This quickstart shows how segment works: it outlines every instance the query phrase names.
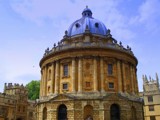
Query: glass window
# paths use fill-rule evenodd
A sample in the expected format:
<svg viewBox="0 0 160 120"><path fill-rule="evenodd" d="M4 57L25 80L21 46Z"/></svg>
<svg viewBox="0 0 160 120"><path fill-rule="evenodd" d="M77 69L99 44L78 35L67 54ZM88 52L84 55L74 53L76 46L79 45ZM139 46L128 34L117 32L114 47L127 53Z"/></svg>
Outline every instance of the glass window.
<svg viewBox="0 0 160 120"><path fill-rule="evenodd" d="M65 83L63 85L63 90L67 90L68 89L68 85L69 84Z"/></svg>
<svg viewBox="0 0 160 120"><path fill-rule="evenodd" d="M112 75L113 73L113 65L112 64L108 64L108 75Z"/></svg>
<svg viewBox="0 0 160 120"><path fill-rule="evenodd" d="M155 116L150 116L150 120L156 120Z"/></svg>
<svg viewBox="0 0 160 120"><path fill-rule="evenodd" d="M154 106L153 105L149 105L149 111L154 111Z"/></svg>
<svg viewBox="0 0 160 120"><path fill-rule="evenodd" d="M148 96L148 102L153 102L153 96Z"/></svg>
<svg viewBox="0 0 160 120"><path fill-rule="evenodd" d="M114 88L114 83L109 83L109 88Z"/></svg>
<svg viewBox="0 0 160 120"><path fill-rule="evenodd" d="M64 76L68 76L68 65L64 65L63 68L63 74Z"/></svg>

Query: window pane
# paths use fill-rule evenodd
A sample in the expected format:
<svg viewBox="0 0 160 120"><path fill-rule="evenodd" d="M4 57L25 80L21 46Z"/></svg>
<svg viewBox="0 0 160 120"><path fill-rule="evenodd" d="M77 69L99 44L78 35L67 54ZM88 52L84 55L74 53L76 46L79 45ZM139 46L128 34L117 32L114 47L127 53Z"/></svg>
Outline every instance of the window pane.
<svg viewBox="0 0 160 120"><path fill-rule="evenodd" d="M68 84L66 83L64 84L63 85L63 89L66 89L64 90L68 89Z"/></svg>
<svg viewBox="0 0 160 120"><path fill-rule="evenodd" d="M150 120L156 120L155 117L156 116L150 116Z"/></svg>
<svg viewBox="0 0 160 120"><path fill-rule="evenodd" d="M153 96L148 96L148 102L153 102Z"/></svg>
<svg viewBox="0 0 160 120"><path fill-rule="evenodd" d="M154 106L152 105L149 106L149 111L154 111Z"/></svg>
<svg viewBox="0 0 160 120"><path fill-rule="evenodd" d="M114 88L114 83L109 83L109 88Z"/></svg>
<svg viewBox="0 0 160 120"><path fill-rule="evenodd" d="M113 65L112 64L108 64L108 75L112 75L113 73Z"/></svg>
<svg viewBox="0 0 160 120"><path fill-rule="evenodd" d="M64 76L68 76L68 65L64 65L63 72Z"/></svg>

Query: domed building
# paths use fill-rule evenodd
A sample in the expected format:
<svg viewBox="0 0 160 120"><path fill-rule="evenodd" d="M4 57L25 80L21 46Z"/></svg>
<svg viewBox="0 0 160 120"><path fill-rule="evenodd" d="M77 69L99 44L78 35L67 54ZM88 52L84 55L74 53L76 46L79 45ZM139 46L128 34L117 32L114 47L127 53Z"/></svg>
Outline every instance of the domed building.
<svg viewBox="0 0 160 120"><path fill-rule="evenodd" d="M41 71L40 92L40 99L38 100L36 109L37 113L37 120L143 120L143 116L142 101L138 96L137 69L137 64L138 62L131 49L128 45L127 48L123 47L122 43L114 39L111 34L109 29L100 21L92 17L92 12L87 6L82 13L82 17L71 24L69 28L65 33L63 39L54 45L52 49L47 48L43 57L40 62Z"/></svg>

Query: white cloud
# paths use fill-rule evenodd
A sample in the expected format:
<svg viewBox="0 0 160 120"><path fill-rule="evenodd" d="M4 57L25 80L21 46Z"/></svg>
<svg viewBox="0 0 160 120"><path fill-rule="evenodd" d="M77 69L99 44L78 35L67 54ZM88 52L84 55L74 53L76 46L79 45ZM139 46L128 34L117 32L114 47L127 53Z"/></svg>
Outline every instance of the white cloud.
<svg viewBox="0 0 160 120"><path fill-rule="evenodd" d="M145 0L145 2L143 2L143 3L139 8L139 14L131 19L130 23L133 24L138 24L145 25L145 27L147 30L147 32L152 32L150 31L156 30L156 29L159 24L160 16L160 12L158 8L160 8L160 1L158 0Z"/></svg>

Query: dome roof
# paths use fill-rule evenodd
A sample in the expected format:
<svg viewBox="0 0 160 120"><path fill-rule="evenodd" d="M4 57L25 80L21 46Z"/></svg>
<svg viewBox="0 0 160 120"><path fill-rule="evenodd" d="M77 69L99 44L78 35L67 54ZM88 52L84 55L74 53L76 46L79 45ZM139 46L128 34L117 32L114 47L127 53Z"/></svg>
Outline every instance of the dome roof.
<svg viewBox="0 0 160 120"><path fill-rule="evenodd" d="M67 34L68 36L72 36L80 34L83 34L87 29L90 33L94 34L101 35L106 35L107 31L107 29L104 24L100 21L98 20L93 18L92 15L92 11L87 7L83 10L82 14L82 18L79 19L72 23L68 30Z"/></svg>

